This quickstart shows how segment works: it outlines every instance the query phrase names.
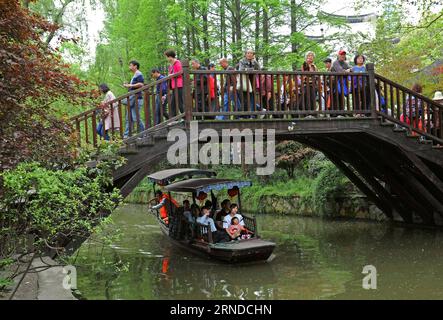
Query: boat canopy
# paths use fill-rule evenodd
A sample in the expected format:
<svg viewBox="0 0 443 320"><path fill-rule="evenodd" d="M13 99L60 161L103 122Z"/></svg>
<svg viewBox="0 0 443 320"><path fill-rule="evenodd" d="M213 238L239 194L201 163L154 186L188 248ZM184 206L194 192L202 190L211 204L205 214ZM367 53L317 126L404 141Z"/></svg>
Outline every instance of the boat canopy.
<svg viewBox="0 0 443 320"><path fill-rule="evenodd" d="M168 185L176 179L186 177L184 178L190 179L196 176L215 177L217 172L212 171L196 169L188 168L183 169L172 169L160 171L148 176L148 179L152 182L164 186Z"/></svg>
<svg viewBox="0 0 443 320"><path fill-rule="evenodd" d="M177 192L193 192L198 195L200 192L209 193L213 190L218 191L226 189L232 189L236 187L240 188L252 186L252 181L242 181L226 179L204 178L200 179L193 179L177 182L173 184L168 185L165 189L166 191Z"/></svg>

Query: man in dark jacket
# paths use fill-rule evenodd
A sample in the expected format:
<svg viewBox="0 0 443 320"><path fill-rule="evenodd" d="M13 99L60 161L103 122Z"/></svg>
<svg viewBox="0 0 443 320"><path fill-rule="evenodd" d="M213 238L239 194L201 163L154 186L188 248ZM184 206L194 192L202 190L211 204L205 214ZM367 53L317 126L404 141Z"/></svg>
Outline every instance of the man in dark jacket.
<svg viewBox="0 0 443 320"><path fill-rule="evenodd" d="M194 77L194 91L193 96L196 101L197 107L197 112L205 112L209 111L208 101L207 100L207 96L209 91L208 84L208 74L195 74ZM191 64L192 70L208 70L204 67L203 67L197 59L192 59Z"/></svg>

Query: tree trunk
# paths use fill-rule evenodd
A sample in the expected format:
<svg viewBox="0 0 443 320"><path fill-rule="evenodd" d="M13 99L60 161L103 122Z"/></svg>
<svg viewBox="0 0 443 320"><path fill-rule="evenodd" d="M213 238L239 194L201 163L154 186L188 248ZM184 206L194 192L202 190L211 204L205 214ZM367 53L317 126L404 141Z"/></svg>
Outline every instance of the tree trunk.
<svg viewBox="0 0 443 320"><path fill-rule="evenodd" d="M265 7L263 10L263 43L262 47L263 65L266 69L268 67L269 61L269 57L268 52L270 43L269 34L269 7Z"/></svg>
<svg viewBox="0 0 443 320"><path fill-rule="evenodd" d="M225 17L226 13L225 4L225 0L220 0L220 18L221 16L220 23L220 40L221 54L220 58L228 56L227 55L227 40L226 23L226 19Z"/></svg>
<svg viewBox="0 0 443 320"><path fill-rule="evenodd" d="M290 5L291 3L291 38L294 33L297 33L297 7L296 0L291 0ZM295 42L291 40L291 51L294 55L295 54L298 52L298 46ZM294 71L296 71L297 66L294 62L292 65L293 72Z"/></svg>
<svg viewBox="0 0 443 320"><path fill-rule="evenodd" d="M242 42L242 36L241 5L241 0L235 0L235 7L234 14L233 19L234 17L235 33L236 40L235 45L235 51L233 55L235 61L239 61L241 58L243 53Z"/></svg>
<svg viewBox="0 0 443 320"><path fill-rule="evenodd" d="M260 52L260 17L261 5L258 3L256 3L255 14L255 51L256 53Z"/></svg>
<svg viewBox="0 0 443 320"><path fill-rule="evenodd" d="M208 19L208 10L206 6L205 6L202 11L203 27L203 50L205 58L205 64L208 65L209 65L209 43L208 36L209 38Z"/></svg>

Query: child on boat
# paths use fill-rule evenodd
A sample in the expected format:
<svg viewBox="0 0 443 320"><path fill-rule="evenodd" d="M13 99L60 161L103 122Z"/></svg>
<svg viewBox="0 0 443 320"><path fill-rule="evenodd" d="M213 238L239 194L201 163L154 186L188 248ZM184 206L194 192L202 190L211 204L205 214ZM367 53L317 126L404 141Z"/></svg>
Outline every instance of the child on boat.
<svg viewBox="0 0 443 320"><path fill-rule="evenodd" d="M240 223L238 218L237 217L233 217L231 221L231 225L227 230L228 233L231 238L231 239L236 240L240 238L243 239L249 239L251 236L252 232L250 231L242 225Z"/></svg>

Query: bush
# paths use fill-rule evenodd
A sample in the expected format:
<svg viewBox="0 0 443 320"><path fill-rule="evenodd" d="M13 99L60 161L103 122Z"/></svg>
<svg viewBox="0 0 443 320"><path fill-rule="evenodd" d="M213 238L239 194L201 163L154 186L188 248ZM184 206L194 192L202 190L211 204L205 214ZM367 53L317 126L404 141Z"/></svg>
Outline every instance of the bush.
<svg viewBox="0 0 443 320"><path fill-rule="evenodd" d="M0 257L7 257L24 249L22 243L32 241L33 250L42 251L48 248L61 248L75 236L87 236L106 214L113 210L121 202L120 190L112 188L112 170L121 163L121 159L110 157L106 160L98 162L96 167L90 168L83 163L79 164L75 170L51 170L38 163L21 163L14 169L6 171L0 175L3 181L3 193L0 199ZM110 147L106 147L104 153L109 152Z"/></svg>
<svg viewBox="0 0 443 320"><path fill-rule="evenodd" d="M330 201L327 201L342 195L345 191L349 181L347 179L335 165L328 161L328 164L324 166L315 180L313 185L312 204L317 213L322 216L327 216L332 214L331 210L328 210L327 205Z"/></svg>

